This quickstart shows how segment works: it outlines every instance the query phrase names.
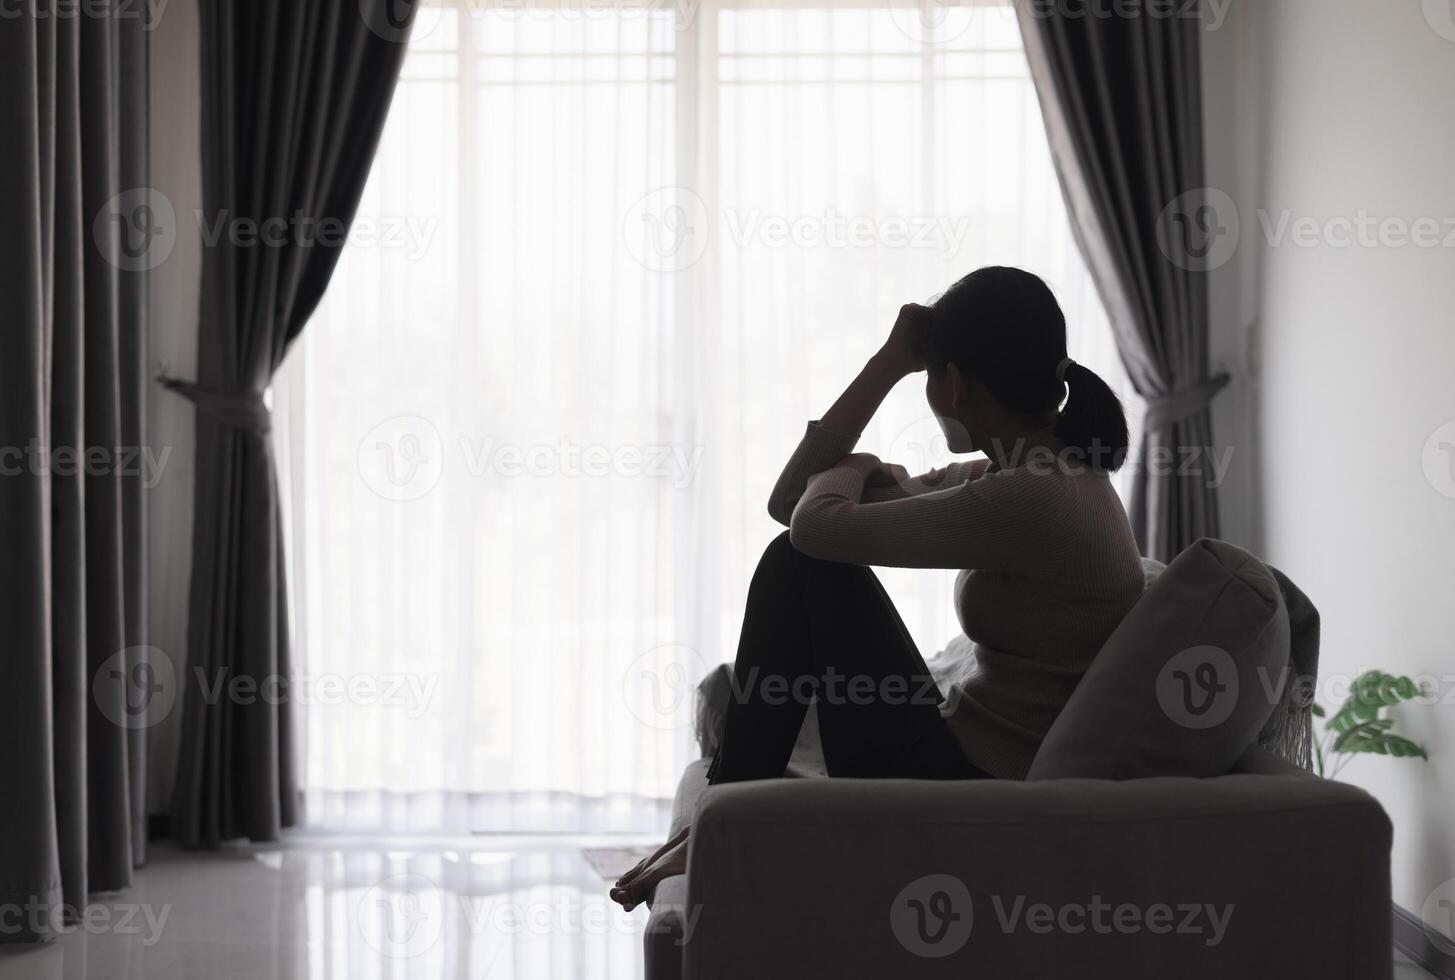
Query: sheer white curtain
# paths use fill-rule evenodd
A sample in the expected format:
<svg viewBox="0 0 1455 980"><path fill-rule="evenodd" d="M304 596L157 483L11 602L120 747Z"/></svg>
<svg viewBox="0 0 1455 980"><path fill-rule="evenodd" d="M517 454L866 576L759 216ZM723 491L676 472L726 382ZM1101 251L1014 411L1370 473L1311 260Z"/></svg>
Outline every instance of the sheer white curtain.
<svg viewBox="0 0 1455 980"><path fill-rule="evenodd" d="M919 11L900 0L834 3L482 4L430 8L421 20L354 234L328 297L275 387L304 700L307 809L314 826L422 830L646 830L659 828L681 767L691 756L691 688L709 667L732 658L755 556L778 530L763 512L768 489L807 420L820 413L882 339L902 302L926 300L980 264L1020 264L1048 278L1069 313L1072 352L1131 398L1099 303L1069 233L1012 11L993 4ZM895 391L862 446L917 469L943 461L943 443L915 382ZM885 571L884 579L927 657L954 635L950 573Z"/></svg>

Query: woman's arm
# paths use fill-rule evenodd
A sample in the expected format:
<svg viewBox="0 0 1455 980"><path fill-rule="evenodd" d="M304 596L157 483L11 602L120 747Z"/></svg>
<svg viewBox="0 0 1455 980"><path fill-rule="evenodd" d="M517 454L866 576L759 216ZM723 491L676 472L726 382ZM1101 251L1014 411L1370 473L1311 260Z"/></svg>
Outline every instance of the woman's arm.
<svg viewBox="0 0 1455 980"><path fill-rule="evenodd" d="M911 340L918 318L927 311L924 307L909 305L902 308L888 340L868 361L819 422L810 423L807 432L780 474L769 499L768 508L771 518L785 526L789 525L793 509L802 495L810 477L830 468L852 452L860 435L894 386L910 374L924 368L914 354Z"/></svg>
<svg viewBox="0 0 1455 980"><path fill-rule="evenodd" d="M891 334L881 349L872 356L858 375L824 415L821 421L823 426L833 431L858 435L863 431L891 390L908 375L923 370L925 366L914 353L913 338L919 322L928 309L910 303L902 308Z"/></svg>
<svg viewBox="0 0 1455 980"><path fill-rule="evenodd" d="M938 491L976 480L985 474L991 464L987 458L961 462L951 462L944 467L919 474L911 474L903 466L886 462L866 478L861 499L862 503L886 502Z"/></svg>
<svg viewBox="0 0 1455 980"><path fill-rule="evenodd" d="M1048 554L1057 553L1075 518L1075 490L1070 481L1047 475L1005 473L894 501L863 503L863 478L869 467L868 458L850 455L838 466L813 477L791 517L790 537L797 550L823 560L875 566L1016 571Z"/></svg>

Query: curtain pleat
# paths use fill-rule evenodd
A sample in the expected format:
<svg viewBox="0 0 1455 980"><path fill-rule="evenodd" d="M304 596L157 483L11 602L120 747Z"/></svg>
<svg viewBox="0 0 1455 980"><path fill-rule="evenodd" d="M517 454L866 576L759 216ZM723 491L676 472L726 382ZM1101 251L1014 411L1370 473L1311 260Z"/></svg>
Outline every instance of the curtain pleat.
<svg viewBox="0 0 1455 980"><path fill-rule="evenodd" d="M1076 3L1049 7L1018 1L1016 5L1056 167L1076 238L1108 310L1127 372L1138 394L1147 400L1147 419L1128 512L1144 553L1166 562L1198 538L1218 535L1217 496L1207 468L1213 450L1209 402L1227 382L1226 376L1208 377L1208 268L1166 247L1167 224L1179 199L1196 211L1205 183L1201 95L1201 19L1184 14L1168 17L1137 1L1115 17L1093 16ZM1196 468L1181 465L1195 453L1203 454Z"/></svg>
<svg viewBox="0 0 1455 980"><path fill-rule="evenodd" d="M0 197L0 290L7 318L0 336L0 568L0 617L7 625L6 683L0 686L0 712L8 725L0 756L7 783L0 807L0 900L28 910L0 934L0 941L47 940L86 903L88 893L125 888L144 852L144 724L137 723L134 683L145 645L145 521L137 456L144 448L142 404L146 316L145 271L129 263L121 245L137 214L126 206L146 177L146 23L115 5L95 4L81 17L68 5L40 3L0 19L0 112L10 125L0 148L0 173L8 192Z"/></svg>
<svg viewBox="0 0 1455 980"><path fill-rule="evenodd" d="M190 668L183 691L182 742L172 807L172 835L186 845L213 845L236 836L269 841L300 819L292 717L285 685L292 679L275 462L264 393L292 341L306 324L330 280L342 242L322 232L325 220L345 231L353 220L397 79L413 6L396 2L294 4L283 0L204 0L202 7L202 151L204 215L217 227L238 227L238 221L288 228L285 241L263 244L224 233L204 251L197 383L164 382L198 407L194 532L188 639Z"/></svg>

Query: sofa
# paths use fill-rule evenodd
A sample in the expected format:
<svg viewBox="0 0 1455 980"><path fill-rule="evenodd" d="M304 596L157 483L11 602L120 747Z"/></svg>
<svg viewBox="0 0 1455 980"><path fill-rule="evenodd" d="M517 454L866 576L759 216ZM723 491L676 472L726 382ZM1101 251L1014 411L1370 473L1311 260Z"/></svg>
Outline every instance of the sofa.
<svg viewBox="0 0 1455 980"><path fill-rule="evenodd" d="M1317 613L1284 576L1229 544L1203 540L1166 568L1149 562L1147 592L1098 655L1045 739L1025 782L824 779L811 708L786 778L708 788L706 776L726 675L710 675L700 691L702 759L687 766L674 801L671 831L692 823L687 874L661 882L654 894L644 939L648 980L765 977L1145 978L1186 980L1289 977L1389 980L1392 972L1389 865L1392 827L1380 804L1359 788L1317 778L1307 770L1308 710L1316 667ZM1227 696L1216 724L1190 716L1160 685L1199 676ZM973 651L961 643L930 661L939 680L973 668ZM1181 669L1189 650L1215 650L1223 675Z"/></svg>

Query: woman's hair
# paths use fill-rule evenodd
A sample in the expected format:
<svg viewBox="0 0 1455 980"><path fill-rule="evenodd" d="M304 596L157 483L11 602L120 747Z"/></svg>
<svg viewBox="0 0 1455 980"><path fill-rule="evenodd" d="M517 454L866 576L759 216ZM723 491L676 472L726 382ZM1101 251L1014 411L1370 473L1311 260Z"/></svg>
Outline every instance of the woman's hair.
<svg viewBox="0 0 1455 980"><path fill-rule="evenodd" d="M1067 356L1065 317L1051 290L1039 277L1017 268L985 267L960 279L934 303L919 335L919 352L930 371L940 373L952 362L964 374L980 380L1004 407L1032 415L1062 406L1053 431L1063 445L1080 451L1093 469L1110 473L1121 467L1127 455L1129 435L1123 408L1119 398L1095 372L1074 362L1066 368L1064 385L1057 377L1058 367Z"/></svg>

